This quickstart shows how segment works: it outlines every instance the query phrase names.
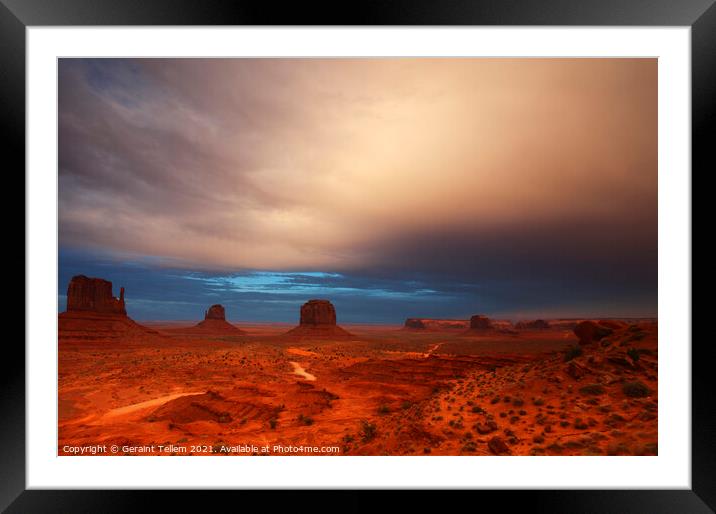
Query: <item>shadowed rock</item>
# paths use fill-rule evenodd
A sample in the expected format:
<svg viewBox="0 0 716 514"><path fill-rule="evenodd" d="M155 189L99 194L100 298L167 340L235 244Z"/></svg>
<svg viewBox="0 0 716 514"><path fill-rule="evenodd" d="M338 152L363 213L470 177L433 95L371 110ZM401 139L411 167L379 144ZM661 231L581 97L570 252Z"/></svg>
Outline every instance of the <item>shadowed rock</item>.
<svg viewBox="0 0 716 514"><path fill-rule="evenodd" d="M298 326L288 332L287 335L298 336L325 337L344 337L352 335L336 324L336 312L334 307L331 302L327 300L313 299L302 305L300 311L300 321Z"/></svg>
<svg viewBox="0 0 716 514"><path fill-rule="evenodd" d="M612 334L613 333L613 329L599 322L591 321L589 320L578 323L574 329L574 333L579 339L579 344L587 344L598 341Z"/></svg>
<svg viewBox="0 0 716 514"><path fill-rule="evenodd" d="M407 318L404 324L404 329L415 330L442 331L453 330L464 330L469 327L469 322L466 320L444 319L420 318Z"/></svg>
<svg viewBox="0 0 716 514"><path fill-rule="evenodd" d="M470 320L470 330L485 330L493 328L492 323L490 319L483 315L473 315Z"/></svg>
<svg viewBox="0 0 716 514"><path fill-rule="evenodd" d="M541 319L539 319L532 321L521 321L515 324L515 329L547 329L551 328L550 324L546 321Z"/></svg>
<svg viewBox="0 0 716 514"><path fill-rule="evenodd" d="M219 304L213 304L205 313L205 317L203 321L199 322L196 326L191 329L192 331L196 330L204 332L229 333L233 335L241 335L246 333L225 320L225 308Z"/></svg>
<svg viewBox="0 0 716 514"><path fill-rule="evenodd" d="M405 328L414 329L425 329L427 328L423 320L415 318L407 318L404 325Z"/></svg>
<svg viewBox="0 0 716 514"><path fill-rule="evenodd" d="M79 275L72 278L69 284L67 292L67 312L81 311L126 316L126 312L124 298L124 288L120 288L120 298L115 298L112 294L112 282L99 278L91 278L83 275Z"/></svg>
<svg viewBox="0 0 716 514"><path fill-rule="evenodd" d="M102 279L79 275L72 278L68 286L67 299L67 310L58 315L58 335L60 344L75 343L91 343L99 341L114 344L121 344L129 341L154 340L161 336L158 332L138 324L127 316L124 297L124 288L120 288L120 298L112 296L112 282Z"/></svg>
<svg viewBox="0 0 716 514"><path fill-rule="evenodd" d="M205 320L212 319L221 320L225 320L225 310L223 306L219 304L213 304L205 313Z"/></svg>
<svg viewBox="0 0 716 514"><path fill-rule="evenodd" d="M328 300L311 300L301 306L300 315L300 325L307 325L311 326L316 325L336 325L336 314L334 306Z"/></svg>

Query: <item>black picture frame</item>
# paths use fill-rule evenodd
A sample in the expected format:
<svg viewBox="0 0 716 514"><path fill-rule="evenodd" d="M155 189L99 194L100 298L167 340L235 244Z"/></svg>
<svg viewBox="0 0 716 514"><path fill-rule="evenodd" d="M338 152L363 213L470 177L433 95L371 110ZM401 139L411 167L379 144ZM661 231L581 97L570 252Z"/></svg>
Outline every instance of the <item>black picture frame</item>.
<svg viewBox="0 0 716 514"><path fill-rule="evenodd" d="M692 120L692 170L704 175L716 169L713 147L716 119L716 0L493 0L487 1L369 0L348 3L316 1L299 3L263 1L154 0L142 2L102 0L0 0L0 98L6 180L14 177L24 192L19 170L25 168L25 29L30 26L133 25L552 25L691 26ZM582 513L599 512L713 512L716 507L716 410L712 393L716 388L709 351L711 340L696 340L692 346L692 490L481 491L452 493L450 504L464 503L479 508L484 500L496 500L501 509L525 508L533 511ZM152 502L159 500L163 511L205 510L206 506L227 500L242 508L264 498L267 492L197 491L75 491L25 490L25 354L18 337L5 339L0 402L2 445L0 452L0 508L13 513L44 512L114 512L141 511ZM293 491L284 501L316 511L325 508L356 511L382 504L384 492L340 492L329 502L315 491ZM431 501L421 490L402 497L404 509L429 506ZM20 253L15 251L11 260L15 280L19 281ZM6 220L17 219L16 211L7 213ZM690 344L687 340L667 343Z"/></svg>

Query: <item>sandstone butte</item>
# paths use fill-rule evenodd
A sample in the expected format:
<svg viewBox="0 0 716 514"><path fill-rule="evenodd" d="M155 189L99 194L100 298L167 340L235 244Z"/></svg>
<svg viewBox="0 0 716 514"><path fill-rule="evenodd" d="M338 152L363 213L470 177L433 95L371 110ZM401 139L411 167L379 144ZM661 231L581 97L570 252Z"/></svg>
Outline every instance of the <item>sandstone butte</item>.
<svg viewBox="0 0 716 514"><path fill-rule="evenodd" d="M217 304L213 304L205 313L204 319L192 328L205 332L207 331L232 333L234 335L241 335L246 333L230 323L226 321L225 314L225 309L223 305Z"/></svg>
<svg viewBox="0 0 716 514"><path fill-rule="evenodd" d="M470 319L470 330L485 330L492 329L493 325L491 321L487 316L481 315L473 315Z"/></svg>
<svg viewBox="0 0 716 514"><path fill-rule="evenodd" d="M124 287L120 288L120 294L119 298L113 296L112 289L112 282L99 278L88 277L84 275L77 275L72 278L68 286L67 295L67 310L59 314L59 342L76 341L81 341L90 339L98 341L125 341L129 335L133 339L159 336L159 333L137 323L127 316L124 295Z"/></svg>
<svg viewBox="0 0 716 514"><path fill-rule="evenodd" d="M287 332L287 335L303 337L349 337L352 335L336 324L336 312L334 307L330 301L319 299L312 299L301 306L300 313L300 321L298 326Z"/></svg>
<svg viewBox="0 0 716 514"><path fill-rule="evenodd" d="M126 316L124 296L124 287L120 288L120 298L114 297L112 293L112 282L99 278L91 278L83 275L79 275L72 278L69 284L67 294L67 311L72 312L79 311Z"/></svg>

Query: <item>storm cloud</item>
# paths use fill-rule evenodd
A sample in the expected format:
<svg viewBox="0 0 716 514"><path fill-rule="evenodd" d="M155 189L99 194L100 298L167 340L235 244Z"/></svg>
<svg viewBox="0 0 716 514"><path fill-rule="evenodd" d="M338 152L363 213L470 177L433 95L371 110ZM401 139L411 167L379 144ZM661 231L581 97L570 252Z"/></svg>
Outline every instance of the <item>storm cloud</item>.
<svg viewBox="0 0 716 514"><path fill-rule="evenodd" d="M398 321L407 316L465 316L478 311L508 316L545 315L656 316L657 299L657 61L652 59L61 59L59 65L59 169L60 297L72 273L90 269L134 281L138 317L183 318L212 300L236 303L244 318L286 320L307 297L332 296L351 321Z"/></svg>

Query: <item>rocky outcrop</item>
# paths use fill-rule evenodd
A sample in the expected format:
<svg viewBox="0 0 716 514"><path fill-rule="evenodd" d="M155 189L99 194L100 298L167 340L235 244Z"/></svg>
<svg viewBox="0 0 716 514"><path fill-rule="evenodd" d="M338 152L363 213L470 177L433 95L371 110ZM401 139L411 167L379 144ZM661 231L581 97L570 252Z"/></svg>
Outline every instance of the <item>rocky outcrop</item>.
<svg viewBox="0 0 716 514"><path fill-rule="evenodd" d="M481 315L475 315L470 318L470 330L485 330L493 328L492 322L487 316Z"/></svg>
<svg viewBox="0 0 716 514"><path fill-rule="evenodd" d="M245 332L225 320L225 309L223 305L215 304L205 311L205 319L190 329L189 332L194 333L218 333L236 335L243 335Z"/></svg>
<svg viewBox="0 0 716 514"><path fill-rule="evenodd" d="M220 320L225 320L225 309L222 305L218 304L213 304L205 313L205 320L211 319Z"/></svg>
<svg viewBox="0 0 716 514"><path fill-rule="evenodd" d="M599 341L604 338L612 334L614 329L600 322L588 320L589 321L582 321L575 326L574 331L579 340L579 344L588 344Z"/></svg>
<svg viewBox="0 0 716 514"><path fill-rule="evenodd" d="M124 288L120 288L120 298L115 298L112 293L112 282L99 278L91 278L83 275L73 276L69 284L67 292L67 312L75 312L79 311L113 315L126 316L124 296Z"/></svg>
<svg viewBox="0 0 716 514"><path fill-rule="evenodd" d="M336 312L334 307L329 300L313 299L302 305L300 311L300 318L299 325L287 333L287 335L295 336L318 337L346 337L351 335L336 324Z"/></svg>
<svg viewBox="0 0 716 514"><path fill-rule="evenodd" d="M428 328L422 319L412 318L407 318L404 324L404 328L411 329L422 330Z"/></svg>
<svg viewBox="0 0 716 514"><path fill-rule="evenodd" d="M542 319L538 319L533 321L521 321L515 324L515 328L519 330L547 329L551 328L550 324L546 321Z"/></svg>
<svg viewBox="0 0 716 514"><path fill-rule="evenodd" d="M124 297L124 288L120 288L120 298L112 296L112 282L102 279L79 275L72 278L68 286L67 299L67 310L58 315L58 335L60 344L131 344L139 342L155 341L162 338L161 334L134 321L127 316Z"/></svg>
<svg viewBox="0 0 716 514"><path fill-rule="evenodd" d="M410 330L426 330L430 331L453 330L464 330L469 327L469 322L466 320L440 319L419 318L407 318L404 324L404 328Z"/></svg>
<svg viewBox="0 0 716 514"><path fill-rule="evenodd" d="M335 309L331 302L324 300L313 300L309 300L309 301L301 306L300 313L300 325L307 325L311 326L316 325L336 325L336 314Z"/></svg>

